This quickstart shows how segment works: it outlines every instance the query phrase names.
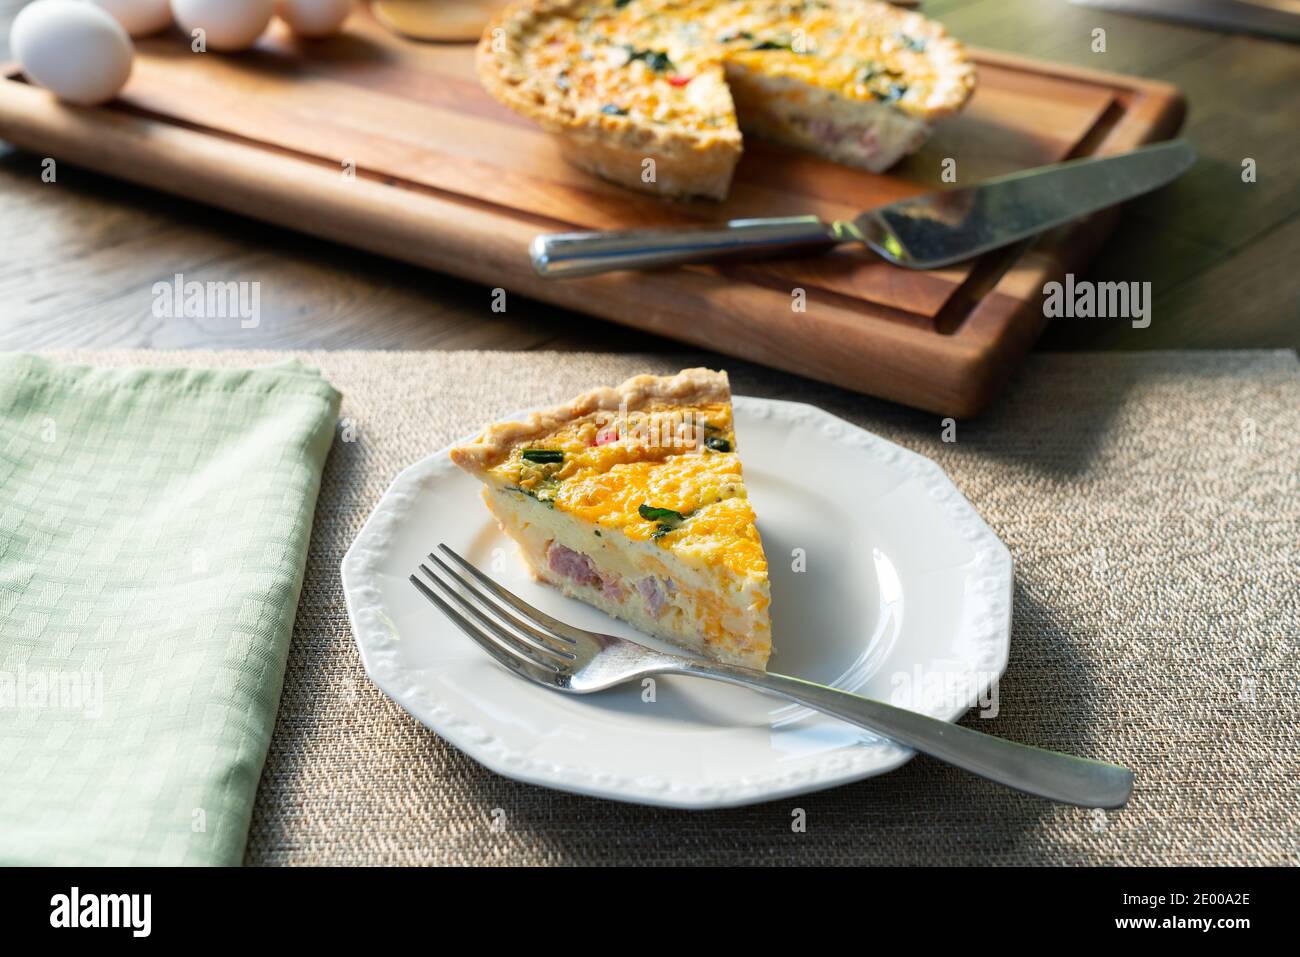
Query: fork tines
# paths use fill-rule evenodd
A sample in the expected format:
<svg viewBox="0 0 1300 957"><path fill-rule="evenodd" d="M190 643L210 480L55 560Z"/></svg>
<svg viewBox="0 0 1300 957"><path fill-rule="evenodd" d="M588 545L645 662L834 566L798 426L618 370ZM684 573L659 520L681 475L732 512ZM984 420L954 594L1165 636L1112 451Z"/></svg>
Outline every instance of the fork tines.
<svg viewBox="0 0 1300 957"><path fill-rule="evenodd" d="M419 576L412 574L409 580L469 637L506 667L542 683L551 684L571 673L577 660L574 639L561 633L566 626L523 601L484 574L443 543L437 549L451 559L450 564L433 551L427 556L438 572L422 562L418 569L434 587L430 588Z"/></svg>

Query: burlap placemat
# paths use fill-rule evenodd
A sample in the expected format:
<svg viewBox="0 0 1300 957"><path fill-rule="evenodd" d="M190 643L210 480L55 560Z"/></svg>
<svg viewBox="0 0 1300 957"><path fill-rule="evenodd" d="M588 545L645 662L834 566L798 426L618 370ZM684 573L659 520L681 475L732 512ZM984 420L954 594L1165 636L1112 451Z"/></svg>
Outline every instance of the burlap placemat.
<svg viewBox="0 0 1300 957"><path fill-rule="evenodd" d="M1017 564L1010 667L1001 685L998 718L967 722L1011 739L1122 763L1138 773L1130 806L1107 813L1062 807L1010 792L921 756L895 773L814 795L732 811L688 812L643 808L547 791L491 774L423 728L367 681L352 640L337 579L341 557L374 503L398 470L505 411L551 401L641 371L667 372L709 357L522 353L296 352L344 393L343 428L327 462L277 725L253 817L248 864L740 864L744 863L1035 864L1300 864L1300 653L1300 370L1293 352L1036 355L985 418L956 424L956 442L944 442L940 418L728 360L736 392L811 402L937 460L1010 548ZM284 352L59 352L58 357L105 364L249 365L284 359ZM806 833L790 827L795 807L806 811Z"/></svg>

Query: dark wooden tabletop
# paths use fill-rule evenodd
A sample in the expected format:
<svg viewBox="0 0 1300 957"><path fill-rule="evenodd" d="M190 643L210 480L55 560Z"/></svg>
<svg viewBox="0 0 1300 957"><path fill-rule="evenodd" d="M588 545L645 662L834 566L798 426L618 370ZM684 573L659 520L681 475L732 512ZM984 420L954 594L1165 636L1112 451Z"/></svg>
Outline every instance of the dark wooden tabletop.
<svg viewBox="0 0 1300 957"><path fill-rule="evenodd" d="M41 157L0 144L0 350L62 347L486 349L672 349L674 344L548 305L511 298L507 313L492 312L490 290L61 165L55 183L41 182ZM927 0L922 9L970 44L1172 82L1184 91L1190 108L1184 132L1201 154L1193 170L1170 188L1130 204L1118 230L1088 271L1089 279L1152 282L1153 298L1150 328L1095 320L1058 320L1049 325L1039 348L1300 348L1300 46L1105 13L1055 0ZM222 319L155 318L151 286L176 274L251 277L262 282L261 323L251 330ZM8 24L24 0L0 0L0 59L7 55ZM1106 53L1092 52L1092 30L1106 30ZM1242 183L1242 164L1254 160L1257 182Z"/></svg>

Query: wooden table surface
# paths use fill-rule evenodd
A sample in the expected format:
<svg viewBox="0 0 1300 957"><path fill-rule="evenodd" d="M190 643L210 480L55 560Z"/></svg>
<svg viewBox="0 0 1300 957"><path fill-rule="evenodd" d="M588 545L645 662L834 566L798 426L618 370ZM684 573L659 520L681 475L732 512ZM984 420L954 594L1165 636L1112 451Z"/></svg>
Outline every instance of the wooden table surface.
<svg viewBox="0 0 1300 957"><path fill-rule="evenodd" d="M511 296L504 314L493 311L490 290L125 184L59 164L56 183L41 182L42 157L0 143L0 349L96 348L673 349L677 345L581 315ZM1061 319L1048 325L1040 349L1300 348L1300 46L1105 13L1055 0L927 0L922 9L970 44L1168 81L1183 89L1190 107L1184 133L1201 151L1196 167L1175 185L1131 204L1118 230L1087 273L1094 280L1151 281L1154 299L1149 329L1111 320ZM257 328L243 329L237 320L154 317L152 285L179 272L189 279L261 281L261 321ZM0 0L0 59L7 55L8 24L24 0ZM1092 30L1106 29L1106 53L1092 53ZM1242 183L1242 163L1254 159L1258 181Z"/></svg>

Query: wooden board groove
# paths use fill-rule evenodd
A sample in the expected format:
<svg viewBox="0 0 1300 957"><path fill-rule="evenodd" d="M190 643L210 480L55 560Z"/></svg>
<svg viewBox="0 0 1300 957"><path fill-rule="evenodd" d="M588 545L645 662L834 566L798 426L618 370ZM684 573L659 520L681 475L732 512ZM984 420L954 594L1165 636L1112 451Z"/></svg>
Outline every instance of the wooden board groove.
<svg viewBox="0 0 1300 957"><path fill-rule="evenodd" d="M959 183L1074 156L1113 153L1174 134L1183 117L1181 96L1164 84L974 50L981 86L966 112L939 127L930 143L887 175L875 176L751 140L727 202L670 203L622 190L568 166L543 132L501 107L476 86L468 47L420 45L396 38L359 15L344 36L312 46L309 57L287 33L274 32L254 51L236 56L192 55L179 35L141 41L136 71L119 101L96 110L60 106L8 70L0 84L0 138L117 176L657 333L947 414L973 415L996 393L1041 329L1041 285L1087 260L1116 221L1112 210L1044 237L1031 247L996 252L976 262L922 274L898 269L853 248L820 257L635 273L561 282L539 280L527 265L526 244L539 231L698 222L729 217L813 212L836 217L938 187L941 159L956 158ZM807 312L790 308L795 287L806 290ZM355 181L342 177L344 160L356 163Z"/></svg>

